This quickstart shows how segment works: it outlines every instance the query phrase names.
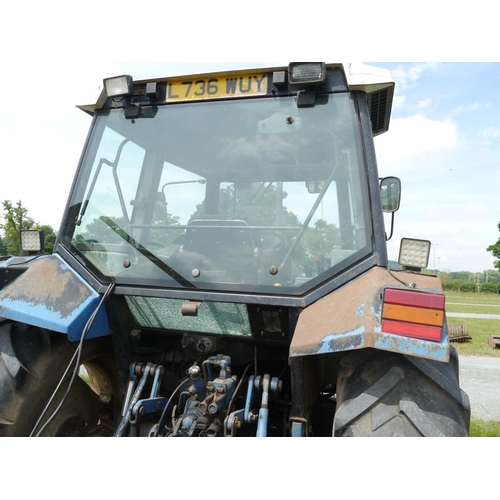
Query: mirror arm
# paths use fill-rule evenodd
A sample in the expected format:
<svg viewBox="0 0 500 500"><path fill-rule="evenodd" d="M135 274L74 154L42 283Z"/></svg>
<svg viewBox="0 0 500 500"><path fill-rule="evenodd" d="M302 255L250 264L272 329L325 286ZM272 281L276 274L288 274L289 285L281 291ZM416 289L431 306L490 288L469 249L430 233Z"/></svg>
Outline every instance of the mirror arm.
<svg viewBox="0 0 500 500"><path fill-rule="evenodd" d="M388 241L392 238L393 234L394 224L394 212L391 212L391 231L389 236L388 238L386 233L386 241Z"/></svg>

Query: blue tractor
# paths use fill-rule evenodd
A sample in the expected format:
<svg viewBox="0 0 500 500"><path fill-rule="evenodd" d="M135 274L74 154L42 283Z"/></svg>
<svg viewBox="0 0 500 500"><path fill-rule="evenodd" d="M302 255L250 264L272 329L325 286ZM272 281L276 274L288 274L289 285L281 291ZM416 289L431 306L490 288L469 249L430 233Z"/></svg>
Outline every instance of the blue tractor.
<svg viewBox="0 0 500 500"><path fill-rule="evenodd" d="M81 109L94 117L64 214L53 255L43 254L38 233L22 233L24 255L5 258L0 262L0 436L296 437L317 436L468 436L470 401L459 385L457 354L448 339L444 297L438 277L419 272L427 266L430 242L405 238L401 243L400 270L388 268L386 218L390 221L400 204L400 182L396 177L379 178L372 138L388 130L395 83L386 71L363 65L292 63L283 67L271 67L135 81L128 75L106 79L98 101Z"/></svg>

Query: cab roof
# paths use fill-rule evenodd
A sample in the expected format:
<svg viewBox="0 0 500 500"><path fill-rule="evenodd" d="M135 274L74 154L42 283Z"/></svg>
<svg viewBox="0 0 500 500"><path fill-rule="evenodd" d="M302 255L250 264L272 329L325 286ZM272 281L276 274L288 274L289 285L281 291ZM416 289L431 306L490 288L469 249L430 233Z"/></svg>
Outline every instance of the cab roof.
<svg viewBox="0 0 500 500"><path fill-rule="evenodd" d="M389 71L378 67L361 63L326 63L326 68L342 68L349 90L365 92L368 97L368 101L372 123L373 134L377 135L388 131L394 91L394 82ZM278 71L288 71L288 66L274 66L264 67L249 67L244 69L213 71L207 72L165 76L156 78L140 79L134 80L134 84L141 85L153 82L165 82L173 80L209 77L223 74L229 76L239 75L257 71L263 73L272 73ZM102 108L105 104L107 97L103 88L95 103L76 106L91 115L97 110Z"/></svg>

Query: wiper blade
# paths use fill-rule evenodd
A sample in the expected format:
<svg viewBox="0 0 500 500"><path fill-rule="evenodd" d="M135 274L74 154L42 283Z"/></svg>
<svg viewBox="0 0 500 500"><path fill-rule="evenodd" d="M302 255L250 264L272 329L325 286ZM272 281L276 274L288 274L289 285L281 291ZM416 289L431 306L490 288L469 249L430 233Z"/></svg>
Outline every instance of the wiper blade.
<svg viewBox="0 0 500 500"><path fill-rule="evenodd" d="M183 286L187 288L197 288L194 284L185 278L142 245L113 221L106 216L101 216L100 219L117 234L151 262Z"/></svg>

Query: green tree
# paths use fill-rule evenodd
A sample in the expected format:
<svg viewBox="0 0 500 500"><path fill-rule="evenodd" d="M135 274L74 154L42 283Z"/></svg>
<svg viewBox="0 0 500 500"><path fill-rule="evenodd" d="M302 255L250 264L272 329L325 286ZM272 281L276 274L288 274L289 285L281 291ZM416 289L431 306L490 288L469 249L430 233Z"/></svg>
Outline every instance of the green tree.
<svg viewBox="0 0 500 500"><path fill-rule="evenodd" d="M48 225L41 225L35 222L33 218L28 216L28 209L23 206L20 200L14 205L9 199L2 202L4 214L3 215L3 222L0 226L4 233L4 237L0 242L0 254L7 255L20 255L20 230L40 230L44 231L45 249L45 253L52 253L56 238L56 235L52 227Z"/></svg>
<svg viewBox="0 0 500 500"><path fill-rule="evenodd" d="M500 259L500 237L499 240L494 244L490 245L487 249L488 252L492 253L492 255L498 259ZM494 267L500 270L500 260L496 260L494 263ZM498 225L499 231L500 229L500 222Z"/></svg>
<svg viewBox="0 0 500 500"><path fill-rule="evenodd" d="M5 245L4 241L2 237L0 237L0 256L3 255L7 255L7 249Z"/></svg>
<svg viewBox="0 0 500 500"><path fill-rule="evenodd" d="M57 235L53 228L49 225L44 225L36 224L35 229L40 230L44 232L44 253L50 254L53 252L57 236Z"/></svg>
<svg viewBox="0 0 500 500"><path fill-rule="evenodd" d="M85 225L85 230L76 236L76 239L81 242L86 241L92 243L122 243L123 239L120 235L113 231L100 217L96 217L92 221ZM114 223L122 229L126 230L126 222L124 217L111 217Z"/></svg>
<svg viewBox="0 0 500 500"><path fill-rule="evenodd" d="M6 248L6 253L12 255L18 255L20 252L20 230L26 230L33 229L35 225L35 221L30 217L28 217L28 211L19 200L15 206L9 199L2 202L4 213L3 217L4 223L0 224L0 229L3 229L4 233L4 244Z"/></svg>
<svg viewBox="0 0 500 500"><path fill-rule="evenodd" d="M334 248L340 244L340 236L338 228L334 224L333 225L322 219L318 219L314 224L314 228L309 229L305 235L305 246L307 250L307 258L317 257L318 255L327 256L332 250Z"/></svg>

